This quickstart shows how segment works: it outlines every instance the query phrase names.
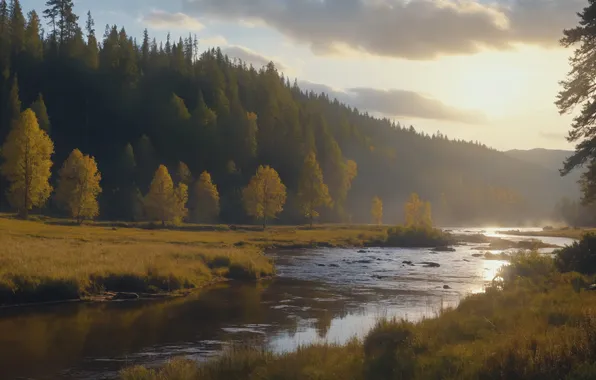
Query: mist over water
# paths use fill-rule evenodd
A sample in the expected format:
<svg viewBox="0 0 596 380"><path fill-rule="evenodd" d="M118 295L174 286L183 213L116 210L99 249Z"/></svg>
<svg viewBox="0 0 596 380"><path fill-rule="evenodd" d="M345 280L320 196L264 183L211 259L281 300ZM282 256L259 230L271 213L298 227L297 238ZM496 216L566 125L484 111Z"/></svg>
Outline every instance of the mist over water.
<svg viewBox="0 0 596 380"><path fill-rule="evenodd" d="M204 360L214 357L231 344L248 343L264 346L276 352L292 351L300 345L320 342L343 343L354 337L363 337L380 317L415 319L435 316L442 308L456 306L463 297L481 291L505 262L485 260L471 255L483 252L481 243L455 247L457 251L436 253L428 249L323 249L273 252L279 276L271 281L251 285L225 284L185 298L151 301L62 305L0 310L0 378L69 379L107 379L117 377L119 369L136 364L156 366L173 357L183 356L196 360ZM456 229L452 232L472 234L479 233L511 239L524 239L498 234L511 228ZM545 242L560 245L570 244L572 239L540 238ZM440 267L428 267L425 263L438 263Z"/></svg>

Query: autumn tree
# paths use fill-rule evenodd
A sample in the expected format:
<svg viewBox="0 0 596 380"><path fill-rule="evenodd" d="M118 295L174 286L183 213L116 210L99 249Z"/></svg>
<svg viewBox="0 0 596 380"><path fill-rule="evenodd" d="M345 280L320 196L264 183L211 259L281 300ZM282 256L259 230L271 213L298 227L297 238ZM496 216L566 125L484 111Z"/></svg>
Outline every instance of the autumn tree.
<svg viewBox="0 0 596 380"><path fill-rule="evenodd" d="M304 162L301 173L298 191L298 198L302 214L309 219L311 228L315 219L319 216L318 208L322 206L327 206L331 203L331 199L327 185L323 182L323 175L320 167L317 161L315 153L311 152L307 156Z"/></svg>
<svg viewBox="0 0 596 380"><path fill-rule="evenodd" d="M426 228L432 227L432 223L431 206L430 202L426 202L420 199L419 195L415 193L411 193L409 200L406 203L404 208L405 210L405 222L407 227Z"/></svg>
<svg viewBox="0 0 596 380"><path fill-rule="evenodd" d="M210 173L204 171L201 175L198 181L194 185L192 192L192 196L190 208L192 221L205 223L208 222L214 222L220 214L220 199L218 190L215 184L213 184Z"/></svg>
<svg viewBox="0 0 596 380"><path fill-rule="evenodd" d="M245 209L248 215L263 221L263 228L266 228L268 220L273 219L282 211L286 201L286 187L282 182L276 170L268 166L260 166L248 185L243 191L243 201Z"/></svg>
<svg viewBox="0 0 596 380"><path fill-rule="evenodd" d="M380 225L382 224L383 216L383 203L381 199L377 196L375 196L372 201L371 213L372 219L374 224Z"/></svg>
<svg viewBox="0 0 596 380"><path fill-rule="evenodd" d="M101 176L98 170L96 161L92 156L84 155L76 148L70 155L63 165L59 172L59 179L55 197L58 204L81 224L86 219L92 219L99 215L99 207L97 198L102 190L100 186Z"/></svg>
<svg viewBox="0 0 596 380"><path fill-rule="evenodd" d="M180 223L187 214L186 204L188 199L188 187L182 182L175 188L171 177L167 169L164 165L160 165L155 174L148 193L144 201L145 213L149 220L156 221L161 221L163 227L167 222Z"/></svg>
<svg viewBox="0 0 596 380"><path fill-rule="evenodd" d="M21 114L20 121L13 126L2 149L2 154L4 162L1 168L2 173L10 183L8 194L10 204L18 210L20 216L26 218L33 207L39 207L45 204L51 193L52 188L49 182L52 164L51 157L54 152L54 144L46 133L40 129L36 116L32 110L28 109Z"/></svg>

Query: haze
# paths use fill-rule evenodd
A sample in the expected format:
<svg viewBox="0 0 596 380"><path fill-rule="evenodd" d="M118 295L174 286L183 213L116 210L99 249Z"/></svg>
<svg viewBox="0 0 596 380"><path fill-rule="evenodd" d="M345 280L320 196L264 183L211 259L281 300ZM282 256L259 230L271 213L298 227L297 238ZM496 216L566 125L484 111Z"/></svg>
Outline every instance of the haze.
<svg viewBox="0 0 596 380"><path fill-rule="evenodd" d="M238 58L259 67L271 60L288 76L298 79L302 87L325 92L355 107L408 124L431 134L439 130L450 137L480 141L499 150L532 148L571 149L571 145L565 139L573 115L560 116L553 103L558 90L558 82L566 75L568 51L558 45L562 30L577 24L576 12L585 7L585 1L573 0L450 1L446 0L327 0L316 2L305 0L138 0L130 1L110 0L98 1L82 0L75 2L75 11L82 14L91 8L100 34L105 24L126 25L128 34L140 37L143 29L148 28L157 39L164 39L168 31L176 41L179 35L197 34L202 48L220 46L229 56ZM30 0L23 3L26 9L43 8L45 0Z"/></svg>

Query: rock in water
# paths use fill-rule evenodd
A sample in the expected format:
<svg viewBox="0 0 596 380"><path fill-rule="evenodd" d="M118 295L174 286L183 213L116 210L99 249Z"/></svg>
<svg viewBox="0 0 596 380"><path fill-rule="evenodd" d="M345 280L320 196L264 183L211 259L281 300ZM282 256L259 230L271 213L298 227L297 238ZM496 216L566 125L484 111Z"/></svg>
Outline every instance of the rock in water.
<svg viewBox="0 0 596 380"><path fill-rule="evenodd" d="M420 264L422 264L427 268L435 268L440 267L440 264L432 262L423 262Z"/></svg>
<svg viewBox="0 0 596 380"><path fill-rule="evenodd" d="M449 285L445 285L444 284L443 289L448 290L448 289L452 289Z"/></svg>
<svg viewBox="0 0 596 380"><path fill-rule="evenodd" d="M131 293L119 292L118 294L117 292L113 298L113 300L134 300L139 299L139 295L136 293Z"/></svg>
<svg viewBox="0 0 596 380"><path fill-rule="evenodd" d="M432 250L434 252L456 252L456 249L449 247L444 246L442 247L437 247Z"/></svg>

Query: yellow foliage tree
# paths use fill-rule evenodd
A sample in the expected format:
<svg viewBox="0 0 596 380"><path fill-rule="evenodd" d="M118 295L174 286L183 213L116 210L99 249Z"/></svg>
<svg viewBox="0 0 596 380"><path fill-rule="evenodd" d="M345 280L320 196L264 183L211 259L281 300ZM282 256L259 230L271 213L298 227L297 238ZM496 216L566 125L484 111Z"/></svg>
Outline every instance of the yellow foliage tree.
<svg viewBox="0 0 596 380"><path fill-rule="evenodd" d="M49 182L52 164L51 156L54 152L54 144L45 131L40 129L36 115L31 109L27 109L22 114L11 130L2 149L2 155L5 160L0 170L10 183L8 191L8 198L11 205L18 210L20 216L26 218L31 208L42 206L50 196L52 188Z"/></svg>
<svg viewBox="0 0 596 380"><path fill-rule="evenodd" d="M417 193L412 193L409 199L405 205L405 222L407 227L421 227L428 228L432 227L432 223L431 206L430 202L425 202L420 199Z"/></svg>
<svg viewBox="0 0 596 380"><path fill-rule="evenodd" d="M220 199L217 187L212 181L211 175L206 171L201 174L199 179L195 184L192 192L191 215L192 220L196 222L212 222L216 220L220 212Z"/></svg>
<svg viewBox="0 0 596 380"><path fill-rule="evenodd" d="M63 207L79 223L86 219L91 219L99 215L99 207L97 199L102 190L100 186L101 176L98 170L97 164L94 158L87 155L83 155L80 150L76 149L69 155L59 172L59 181L55 197L57 203Z"/></svg>
<svg viewBox="0 0 596 380"><path fill-rule="evenodd" d="M323 175L315 154L313 151L306 156L303 166L298 189L298 198L301 210L304 216L309 219L311 227L315 218L319 216L318 208L322 206L329 206L332 200L329 194L329 190L323 179Z"/></svg>
<svg viewBox="0 0 596 380"><path fill-rule="evenodd" d="M378 225L382 225L383 215L383 203L381 199L379 197L375 196L372 201L371 214L374 223Z"/></svg>
<svg viewBox="0 0 596 380"><path fill-rule="evenodd" d="M164 165L160 165L155 174L151 184L149 192L144 200L145 212L149 220L160 221L165 226L166 222L180 223L187 214L186 204L188 200L188 186L183 183L181 183L175 188L171 177L167 169Z"/></svg>
<svg viewBox="0 0 596 380"><path fill-rule="evenodd" d="M243 191L243 201L247 214L263 221L263 228L266 228L268 220L274 218L283 211L283 207L286 201L286 187L282 182L277 172L272 168L268 166L260 166L248 185Z"/></svg>

